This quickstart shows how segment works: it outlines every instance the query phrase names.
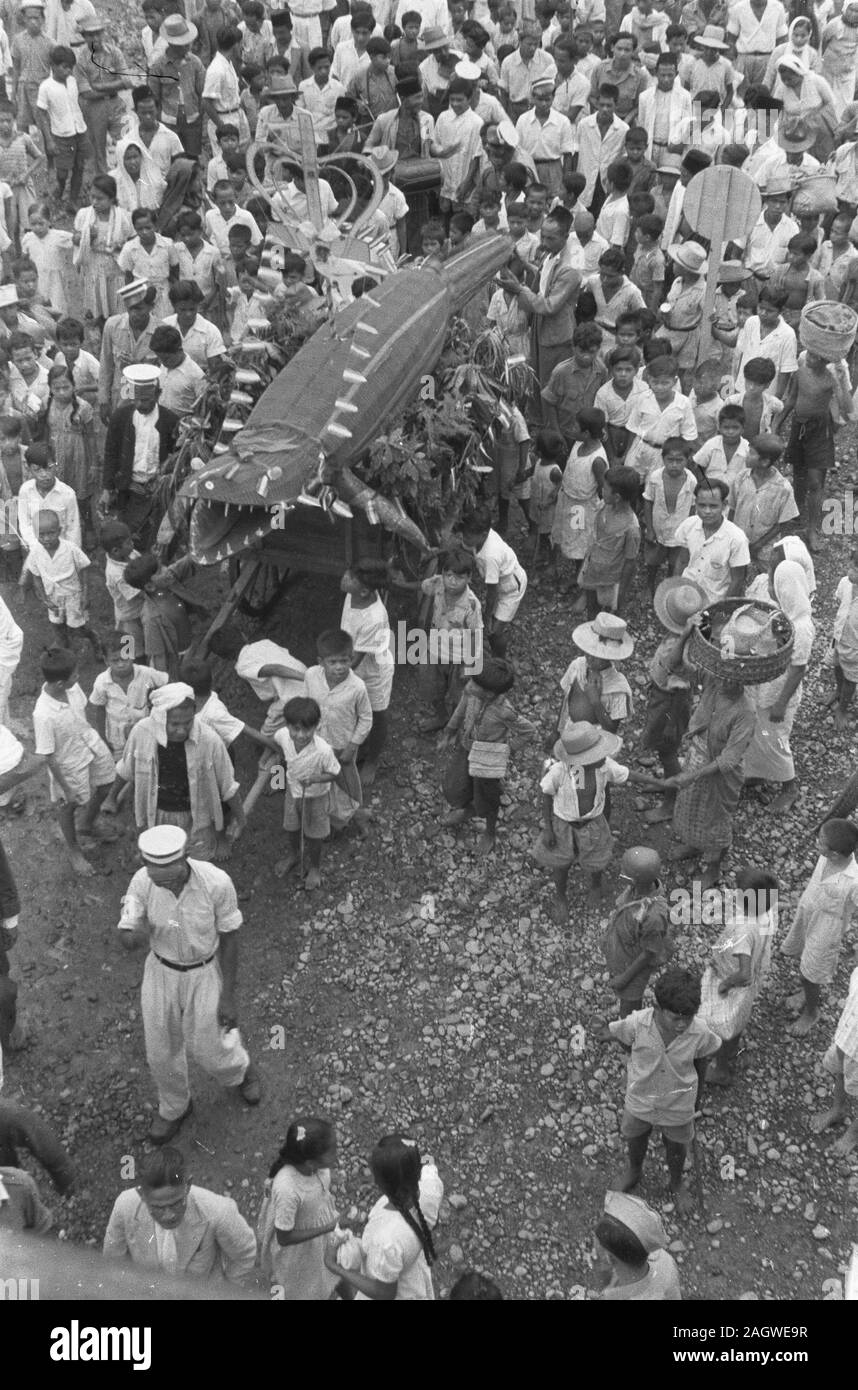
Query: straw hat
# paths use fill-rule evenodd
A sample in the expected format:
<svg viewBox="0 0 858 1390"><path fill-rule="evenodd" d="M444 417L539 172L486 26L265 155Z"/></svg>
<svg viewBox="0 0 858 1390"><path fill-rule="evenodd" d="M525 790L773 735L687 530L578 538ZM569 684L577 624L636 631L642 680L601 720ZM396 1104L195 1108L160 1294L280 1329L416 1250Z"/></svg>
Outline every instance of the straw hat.
<svg viewBox="0 0 858 1390"><path fill-rule="evenodd" d="M792 183L789 177L775 175L769 179L761 189L762 198L787 195L792 192Z"/></svg>
<svg viewBox="0 0 858 1390"><path fill-rule="evenodd" d="M289 74L275 69L271 74L269 84L262 90L261 99L289 95L297 96L298 89L293 79Z"/></svg>
<svg viewBox="0 0 858 1390"><path fill-rule="evenodd" d="M579 625L573 630L572 638L578 649L588 655L613 661L625 659L632 655L634 648L634 639L629 635L626 621L614 614L600 611L594 620Z"/></svg>
<svg viewBox="0 0 858 1390"><path fill-rule="evenodd" d="M675 635L681 635L685 630L689 620L704 609L708 604L708 598L703 588L695 581L682 576L676 576L662 580L656 589L653 602L656 615L663 627Z"/></svg>
<svg viewBox="0 0 858 1390"><path fill-rule="evenodd" d="M364 152L366 157L375 165L378 173L382 175L388 174L395 166L399 158L398 152L383 144Z"/></svg>
<svg viewBox="0 0 858 1390"><path fill-rule="evenodd" d="M188 46L194 42L198 34L197 26L192 23L179 14L171 14L164 19L159 30L159 37L165 40L168 44L176 46Z"/></svg>
<svg viewBox="0 0 858 1390"><path fill-rule="evenodd" d="M430 26L423 30L419 40L420 45L424 50L429 51L441 49L447 47L449 42L449 38L440 27L434 26Z"/></svg>
<svg viewBox="0 0 858 1390"><path fill-rule="evenodd" d="M732 284L741 283L750 278L753 272L740 261L730 260L720 263L717 274L717 284Z"/></svg>
<svg viewBox="0 0 858 1390"><path fill-rule="evenodd" d="M729 46L725 41L725 31L723 27L715 25L707 25L700 34L693 37L693 43L700 46L726 52Z"/></svg>
<svg viewBox="0 0 858 1390"><path fill-rule="evenodd" d="M706 271L708 263L708 257L704 248L697 242L690 241L676 244L668 248L668 255L680 267L696 274L702 274Z"/></svg>
<svg viewBox="0 0 858 1390"><path fill-rule="evenodd" d="M682 163L681 156L677 154L675 155L668 154L663 157L661 162L657 168L657 173L661 174L663 173L672 174L678 177L681 171Z"/></svg>
<svg viewBox="0 0 858 1390"><path fill-rule="evenodd" d="M614 755L621 746L622 740L618 735L610 733L590 723L582 721L567 723L553 749L554 757L567 765L588 766L602 761L605 757Z"/></svg>
<svg viewBox="0 0 858 1390"><path fill-rule="evenodd" d="M77 26L78 30L81 35L93 34L92 35L104 32L106 25L104 20L99 18L96 14L79 20Z"/></svg>
<svg viewBox="0 0 858 1390"><path fill-rule="evenodd" d="M779 120L776 135L778 145L787 152L797 153L806 151L814 145L817 137L804 120L799 119L788 123Z"/></svg>
<svg viewBox="0 0 858 1390"><path fill-rule="evenodd" d="M609 1191L606 1195L604 1203L605 1214L612 1217L630 1230L635 1236L648 1254L667 1246L667 1237L661 1217L642 1199L629 1194L617 1191Z"/></svg>

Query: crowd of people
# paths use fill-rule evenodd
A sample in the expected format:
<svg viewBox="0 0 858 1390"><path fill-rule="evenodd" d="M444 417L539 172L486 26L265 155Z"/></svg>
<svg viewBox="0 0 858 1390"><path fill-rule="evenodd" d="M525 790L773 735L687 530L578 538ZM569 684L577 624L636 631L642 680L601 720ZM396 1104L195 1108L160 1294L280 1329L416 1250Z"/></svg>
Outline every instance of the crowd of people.
<svg viewBox="0 0 858 1390"><path fill-rule="evenodd" d="M266 785L282 799L283 843L274 874L323 894L325 844L336 834L372 835L371 787L384 764L395 669L387 596L413 589L426 606L431 658L419 669L420 733L437 736L446 828L481 822L476 854L503 856L503 785L513 745L545 737L531 857L553 877L552 915L560 930L606 915L602 951L619 1016L590 1020L591 1037L626 1049L627 1083L620 1129L629 1165L614 1181L595 1230L606 1299L679 1299L681 1287L661 1217L636 1195L652 1129L663 1134L671 1200L679 1218L694 1210L684 1171L705 1084L732 1085L739 1046L772 960L779 882L763 865L732 866L743 902L696 971L676 965L662 854L644 842L623 846L617 904L607 907L605 877L616 855L611 802L628 783L656 796L640 827L671 827L670 861L698 861L701 889L724 885L739 800L756 794L769 815L790 816L801 794L790 742L816 635L814 557L825 543L824 500L838 432L856 419L850 351L832 361L800 341L807 306L858 308L858 4L693 0L688 5L557 0L371 0L297 0L291 7L207 0L199 10L145 0L140 70L119 50L89 0L2 0L6 97L0 104L0 473L3 580L42 604L52 633L29 731L8 704L26 633L0 599L0 801L9 816L26 808L25 785L44 773L74 874L93 875L92 853L133 825L142 864L123 894L118 926L122 947L147 949L140 1002L147 1061L159 1102L135 1183L115 1200L103 1252L155 1270L244 1281L258 1264L281 1299L430 1299L443 1181L409 1135L384 1135L369 1159L379 1197L359 1238L341 1223L331 1191L337 1133L326 1118L296 1115L272 1164L254 1231L231 1199L192 1185L175 1139L192 1113L188 1058L251 1107L263 1100L262 1080L237 1027L239 900L225 863ZM310 668L280 644L225 624L200 644L189 554L166 564L156 540L160 486L204 391L234 366L234 350L285 306L310 333L375 282L331 272L329 249L361 205L371 214L375 253L432 271L485 235L508 239L510 259L463 313L532 370L497 388L488 473L416 582L390 563L355 559L343 575L341 624L318 633ZM792 1035L805 1038L819 1023L823 988L834 984L858 894L857 832L849 786L819 825L819 860L780 948L800 965ZM552 728L539 730L514 704L516 623L530 583L576 618ZM48 1127L23 1106L0 1100L0 1225L44 1233L52 1219L16 1151L28 1148L68 1192L74 1167ZM746 171L763 196L757 225L720 253L682 215L690 180L715 163ZM840 583L828 654L835 728L848 730L858 674L858 549ZM818 1132L847 1120L858 1089L858 970L823 1064L833 1077L833 1106L812 1120ZM10 959L21 911L10 861L0 853L0 1042L10 1071L20 1039ZM662 639L648 664L644 732L632 765L618 758L633 707L634 615L650 607ZM328 177L309 179L301 110L311 115L317 155L363 156L383 187L356 177L357 205ZM266 708L257 728L232 713L215 691L225 662ZM110 633L90 621L89 573L102 573L114 614ZM259 749L257 784L242 795L234 758L239 738ZM493 1279L469 1271L450 1298L501 1299ZM87 694L78 682L78 642L103 666ZM299 249L271 258L270 224L285 224ZM736 654L771 661L789 634L788 658L759 677ZM833 1147L841 1155L858 1145L855 1118ZM706 666L699 645L720 641L724 662Z"/></svg>

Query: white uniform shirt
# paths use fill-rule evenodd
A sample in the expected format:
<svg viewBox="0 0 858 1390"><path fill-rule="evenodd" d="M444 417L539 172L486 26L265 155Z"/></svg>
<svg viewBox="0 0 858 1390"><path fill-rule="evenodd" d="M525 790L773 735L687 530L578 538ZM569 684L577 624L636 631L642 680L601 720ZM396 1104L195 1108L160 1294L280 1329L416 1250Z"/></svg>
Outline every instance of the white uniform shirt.
<svg viewBox="0 0 858 1390"><path fill-rule="evenodd" d="M134 410L132 420L135 436L132 470L132 482L144 485L157 475L160 461L160 437L156 428L157 410L153 410L146 414Z"/></svg>
<svg viewBox="0 0 858 1390"><path fill-rule="evenodd" d="M119 929L128 931L148 923L151 948L160 957L179 964L190 964L206 960L218 950L219 936L238 930L242 923L235 887L227 873L213 864L188 858L189 878L177 895L167 888L155 886L144 867L134 874L123 901Z"/></svg>

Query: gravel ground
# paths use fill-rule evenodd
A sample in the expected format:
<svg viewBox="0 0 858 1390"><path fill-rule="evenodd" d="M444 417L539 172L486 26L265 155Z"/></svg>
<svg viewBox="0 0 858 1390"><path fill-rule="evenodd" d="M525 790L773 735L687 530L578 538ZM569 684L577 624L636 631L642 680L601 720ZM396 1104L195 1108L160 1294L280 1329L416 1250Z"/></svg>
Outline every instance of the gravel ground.
<svg viewBox="0 0 858 1390"><path fill-rule="evenodd" d="M225 1098L198 1072L193 1079L195 1114L180 1136L196 1182L234 1195L248 1219L255 1220L264 1176L293 1113L329 1114L339 1131L341 1166L335 1185L343 1214L359 1221L374 1200L366 1156L380 1133L405 1127L438 1162L447 1190L439 1231L438 1290L446 1289L463 1266L486 1269L513 1299L575 1298L587 1287L592 1228L621 1153L617 1130L624 1075L623 1055L593 1043L584 1028L592 1013L612 1004L598 944L603 924L576 904L568 934L550 923L550 877L531 862L542 738L514 758L497 853L478 861L472 828L453 835L439 828L438 762L432 742L414 736L414 672L399 669L387 765L369 801L374 830L367 844L341 839L325 858L323 891L312 898L271 873L280 835L275 799L263 798L230 866L244 910L239 995L243 1031L264 1078L265 1100L255 1112ZM6 1092L49 1117L72 1152L81 1177L72 1201L50 1197L62 1238L98 1244L129 1154L139 1156L154 1104L138 1014L142 957L124 955L114 940L121 895L138 862L129 825L117 846L98 850L99 877L83 883L73 880L42 788L28 817L1 826L25 905L15 967L30 1046L7 1059ZM733 1090L709 1097L698 1137L707 1210L681 1223L665 1200L665 1172L654 1146L642 1193L664 1212L687 1299L823 1299L844 1267L855 1230L858 1158L835 1159L807 1122L831 1093L820 1064L847 988L849 963L825 997L823 1019L805 1047L786 1038L782 1000L794 986L794 967L778 958L752 1021ZM854 737L837 734L819 702L830 678L819 666L831 620L833 587L845 570L849 538L832 538L818 567L817 642L794 743L804 796L788 818L770 822L760 801L743 799L731 865L752 861L775 870L786 894L799 894L816 861L812 824L854 764ZM573 618L545 584L533 584L518 622L513 653L520 672L515 702L545 730L555 714L558 680L570 659ZM309 661L313 634L339 617L339 598L332 582L308 580L291 590L267 630ZM38 689L38 655L51 634L39 607L4 594L28 634L12 709L27 721ZM645 661L658 639L650 613L638 602L628 617L639 642L632 677L640 699L624 745L633 759L643 714ZM620 790L613 819L618 845L668 842L638 820L651 799ZM261 720L261 706L226 669L218 685L229 706L252 723ZM679 961L701 967L715 929L691 928L680 942ZM107 2L125 51L133 52L137 11ZM840 438L841 467L830 489L842 493L855 462L855 437ZM223 576L208 574L198 583L214 608L225 587ZM97 580L93 611L102 627L110 623L108 597ZM243 750L238 765L244 786L253 780L253 753ZM97 670L87 656L80 670L87 691Z"/></svg>

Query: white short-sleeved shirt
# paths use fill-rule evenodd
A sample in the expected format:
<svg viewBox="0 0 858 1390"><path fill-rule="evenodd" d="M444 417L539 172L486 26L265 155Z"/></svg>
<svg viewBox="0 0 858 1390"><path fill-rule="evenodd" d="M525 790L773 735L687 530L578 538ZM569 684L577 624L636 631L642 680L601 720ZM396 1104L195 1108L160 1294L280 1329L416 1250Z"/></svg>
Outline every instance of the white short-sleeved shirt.
<svg viewBox="0 0 858 1390"><path fill-rule="evenodd" d="M339 773L340 765L330 745L317 735L301 750L297 750L289 732L286 728L277 730L273 736L282 749L286 760L287 785L290 793L296 801L303 797L314 798L325 796L329 790L331 783L327 781L305 787L301 785L302 781L322 773Z"/></svg>
<svg viewBox="0 0 858 1390"><path fill-rule="evenodd" d="M86 124L82 114L78 98L78 86L74 76L69 76L65 83L60 83L51 76L45 79L39 86L37 98L37 108L47 113L52 137L69 138L86 132Z"/></svg>
<svg viewBox="0 0 858 1390"><path fill-rule="evenodd" d="M549 112L547 120L543 123L539 121L534 111L527 111L520 116L516 124L519 145L536 161L559 160L563 155L575 153L576 143L573 128L568 118L560 112L552 108Z"/></svg>
<svg viewBox="0 0 858 1390"><path fill-rule="evenodd" d="M86 696L78 683L66 690L67 702L58 700L43 688L35 704L32 717L35 737L35 753L41 756L54 756L64 774L74 774L89 766L94 757L94 750L102 741L85 717Z"/></svg>
<svg viewBox="0 0 858 1390"><path fill-rule="evenodd" d="M151 667L134 664L131 680L126 690L115 680L109 669L98 674L95 679L89 699L91 705L105 709L105 731L107 742L114 751L121 750L133 725L150 714L149 697L151 691L167 683L169 679L168 673L158 671Z"/></svg>
<svg viewBox="0 0 858 1390"><path fill-rule="evenodd" d="M229 229L237 225L246 226L251 231L251 246L261 246L263 239L261 231L253 215L245 209L238 207L229 219L225 219L219 209L214 207L205 214L205 226L208 237L214 244L223 257L229 255Z"/></svg>
<svg viewBox="0 0 858 1390"><path fill-rule="evenodd" d="M737 383L742 384L744 366L753 358L763 357L772 361L778 373L791 373L797 371L797 343L795 331L782 319L766 336L761 337L759 316L751 315L740 331L737 342L738 363L735 376Z"/></svg>
<svg viewBox="0 0 858 1390"><path fill-rule="evenodd" d="M0 598L0 673L5 672L13 674L19 663L23 647L23 631L15 621L5 601Z"/></svg>
<svg viewBox="0 0 858 1390"><path fill-rule="evenodd" d="M151 949L159 956L182 965L205 961L217 951L220 936L239 930L243 920L238 904L236 890L228 874L214 864L188 859L189 878L178 894L153 884L145 867L134 874L123 899L119 930L131 930L144 924L149 925Z"/></svg>
<svg viewBox="0 0 858 1390"><path fill-rule="evenodd" d="M52 555L38 541L34 542L25 561L24 570L38 577L42 582L48 603L80 595L80 572L90 566L90 560L78 546L67 540L60 539L57 549Z"/></svg>
<svg viewBox="0 0 858 1390"><path fill-rule="evenodd" d="M23 757L24 747L5 725L0 725L0 775L6 774L19 765Z"/></svg>
<svg viewBox="0 0 858 1390"><path fill-rule="evenodd" d="M750 564L750 556L747 538L742 530L727 519L723 520L719 529L707 538L704 533L702 520L696 516L691 516L677 526L674 544L689 551L689 562L682 574L695 580L704 588L710 603L726 597L732 578L730 570Z"/></svg>
<svg viewBox="0 0 858 1390"><path fill-rule="evenodd" d="M555 761L541 780L540 787L543 793L553 797L553 811L560 819L573 823L583 820L594 820L604 812L606 786L611 785L621 785L628 781L630 769L607 756L603 763L595 767L596 786L593 806L583 818L580 813L578 790L585 785L586 768Z"/></svg>
<svg viewBox="0 0 858 1390"><path fill-rule="evenodd" d="M226 349L223 338L219 330L212 322L197 314L195 321L182 337L182 345L185 351L201 367L205 369L210 359L225 355ZM163 320L165 325L178 328L181 335L177 317L174 313Z"/></svg>
<svg viewBox="0 0 858 1390"><path fill-rule="evenodd" d="M202 367L186 352L184 360L178 366L169 369L162 366L160 372L160 384L161 392L158 404L180 415L186 415L191 413L204 388L206 374Z"/></svg>
<svg viewBox="0 0 858 1390"><path fill-rule="evenodd" d="M243 731L245 727L243 721L232 715L216 693L212 692L204 704L197 711L198 718L218 733L227 747L235 741Z"/></svg>
<svg viewBox="0 0 858 1390"><path fill-rule="evenodd" d="M693 461L705 474L708 479L725 481L729 486L735 476L745 468L749 446L749 440L741 438L733 455L728 463L721 437L718 433L702 445L693 455Z"/></svg>
<svg viewBox="0 0 858 1390"><path fill-rule="evenodd" d="M363 1252L362 1273L381 1282L398 1284L395 1301L432 1301L435 1297L430 1270L426 1262L421 1243L413 1229L396 1210L390 1207L386 1197L381 1197L371 1209L361 1240ZM444 1191L443 1184L434 1165L423 1165L418 1192L421 1210L429 1228L436 1224ZM363 1301L366 1297L358 1292L355 1299Z"/></svg>
<svg viewBox="0 0 858 1390"><path fill-rule="evenodd" d="M513 549L502 538L498 533L490 529L487 539L475 556L476 566L487 587L496 585L499 593L507 593L518 592L526 581L526 575Z"/></svg>
<svg viewBox="0 0 858 1390"><path fill-rule="evenodd" d="M53 511L59 519L61 537L79 547L82 539L78 504L76 495L71 487L59 480L55 481L50 491L43 495L39 493L35 479L30 479L21 484L18 495L18 528L23 542L29 549L38 542L38 514L42 511Z"/></svg>

